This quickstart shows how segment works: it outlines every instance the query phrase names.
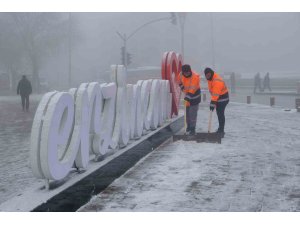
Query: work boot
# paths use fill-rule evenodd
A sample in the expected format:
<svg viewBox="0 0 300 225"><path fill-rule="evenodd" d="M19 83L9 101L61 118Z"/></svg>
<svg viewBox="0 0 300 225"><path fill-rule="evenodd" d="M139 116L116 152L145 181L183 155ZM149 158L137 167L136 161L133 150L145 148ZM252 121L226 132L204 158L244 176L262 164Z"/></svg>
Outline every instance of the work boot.
<svg viewBox="0 0 300 225"><path fill-rule="evenodd" d="M189 133L190 131L191 130L189 124L186 129L186 133Z"/></svg>
<svg viewBox="0 0 300 225"><path fill-rule="evenodd" d="M222 137L220 138L224 138L225 134L225 132L223 131L218 130L216 133L220 135Z"/></svg>
<svg viewBox="0 0 300 225"><path fill-rule="evenodd" d="M195 129L196 128L191 128L189 134L190 135L195 135L196 134Z"/></svg>

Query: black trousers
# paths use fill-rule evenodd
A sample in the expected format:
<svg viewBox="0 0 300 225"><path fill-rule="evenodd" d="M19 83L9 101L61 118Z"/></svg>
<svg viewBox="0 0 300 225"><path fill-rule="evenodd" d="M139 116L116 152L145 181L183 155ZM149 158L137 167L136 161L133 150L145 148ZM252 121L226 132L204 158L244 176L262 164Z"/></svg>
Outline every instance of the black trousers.
<svg viewBox="0 0 300 225"><path fill-rule="evenodd" d="M229 102L229 100L222 102L217 102L216 109L217 114L219 123L219 126L218 131L223 132L224 132L225 122L225 109L227 105Z"/></svg>
<svg viewBox="0 0 300 225"><path fill-rule="evenodd" d="M29 95L21 95L22 107L24 112L24 110L26 106L26 111L28 111L29 107Z"/></svg>
<svg viewBox="0 0 300 225"><path fill-rule="evenodd" d="M195 131L197 120L197 114L199 106L199 104L195 104L197 105L193 105L186 107L186 116L187 130L190 131Z"/></svg>

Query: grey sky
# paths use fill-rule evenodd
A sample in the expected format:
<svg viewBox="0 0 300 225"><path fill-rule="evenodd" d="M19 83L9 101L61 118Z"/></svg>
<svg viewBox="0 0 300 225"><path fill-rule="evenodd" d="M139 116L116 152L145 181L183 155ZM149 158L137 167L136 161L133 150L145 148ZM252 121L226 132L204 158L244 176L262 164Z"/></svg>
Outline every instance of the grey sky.
<svg viewBox="0 0 300 225"><path fill-rule="evenodd" d="M217 67L221 70L262 71L268 70L283 71L287 70L292 71L299 70L298 62L299 58L299 30L300 22L299 15L295 13L213 13L214 29L215 59ZM129 34L139 26L153 19L168 16L168 13L85 13L80 15L82 22L83 28L87 34L87 39L91 39L87 45L95 44L98 50L96 54L94 47L89 53L97 58L102 57L100 64L118 63L120 59L120 48L122 44L121 39L117 36L116 31ZM145 27L133 36L128 42L128 51L133 54L133 62L132 67L138 66L155 65L159 65L161 54L165 51L171 50L180 51L180 32L179 27L173 25L167 21L162 21ZM188 13L186 18L185 29L185 50L186 62L189 62L196 67L208 65L212 63L212 47L211 22L209 13Z"/></svg>
<svg viewBox="0 0 300 225"><path fill-rule="evenodd" d="M214 33L213 31L214 43L215 68L218 72L235 71L243 73L251 73L270 71L274 72L287 71L299 71L300 47L299 41L300 33L300 17L298 13L213 13ZM72 13L72 18L79 25L80 37L72 49L72 75L76 83L92 81L104 75L104 71L110 70L110 64L121 64L121 51L122 41L116 32L128 35L140 26L152 20L170 16L170 12L148 13ZM166 51L180 51L180 30L179 25L174 25L166 20L145 26L128 40L127 51L133 55L132 62L128 68L133 68L145 66L160 66L162 54ZM191 64L193 68L200 72L207 66L212 66L212 35L210 13L187 13L185 24L185 62ZM54 82L66 83L68 74L68 50L66 45L57 55L50 56L41 69L41 75L47 77Z"/></svg>

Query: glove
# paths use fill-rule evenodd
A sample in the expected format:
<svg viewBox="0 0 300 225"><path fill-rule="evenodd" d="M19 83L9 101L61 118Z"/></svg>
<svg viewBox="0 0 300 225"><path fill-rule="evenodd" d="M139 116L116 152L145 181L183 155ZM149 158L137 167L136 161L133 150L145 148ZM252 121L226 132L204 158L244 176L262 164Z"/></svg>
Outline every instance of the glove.
<svg viewBox="0 0 300 225"><path fill-rule="evenodd" d="M181 90L183 91L184 90L184 86L181 82L179 85Z"/></svg>
<svg viewBox="0 0 300 225"><path fill-rule="evenodd" d="M214 110L216 107L216 102L215 101L211 101L210 106L210 111L214 111Z"/></svg>
<svg viewBox="0 0 300 225"><path fill-rule="evenodd" d="M183 99L188 102L190 102L190 99L186 97Z"/></svg>

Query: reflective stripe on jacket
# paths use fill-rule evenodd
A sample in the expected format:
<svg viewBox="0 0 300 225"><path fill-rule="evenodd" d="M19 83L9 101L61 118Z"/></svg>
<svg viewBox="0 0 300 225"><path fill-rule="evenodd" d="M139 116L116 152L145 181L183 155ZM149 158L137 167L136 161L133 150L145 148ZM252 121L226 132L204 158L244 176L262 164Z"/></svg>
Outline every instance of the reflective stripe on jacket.
<svg viewBox="0 0 300 225"><path fill-rule="evenodd" d="M183 92L185 93L185 97L190 100L189 101L186 105L186 106L199 104L201 101L200 79L200 75L193 71L191 77L186 78L180 73L177 78L178 79L178 83L183 86Z"/></svg>
<svg viewBox="0 0 300 225"><path fill-rule="evenodd" d="M214 73L212 80L208 80L208 88L210 92L211 96L211 101L218 102L226 101L229 100L228 90L226 85L224 81L221 76L220 76L216 73Z"/></svg>

